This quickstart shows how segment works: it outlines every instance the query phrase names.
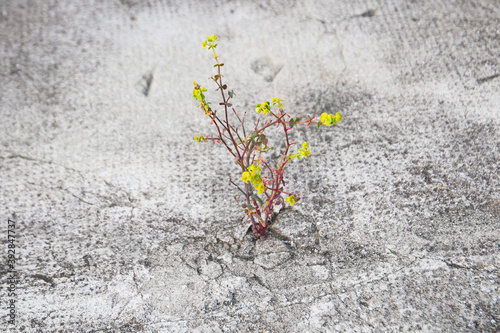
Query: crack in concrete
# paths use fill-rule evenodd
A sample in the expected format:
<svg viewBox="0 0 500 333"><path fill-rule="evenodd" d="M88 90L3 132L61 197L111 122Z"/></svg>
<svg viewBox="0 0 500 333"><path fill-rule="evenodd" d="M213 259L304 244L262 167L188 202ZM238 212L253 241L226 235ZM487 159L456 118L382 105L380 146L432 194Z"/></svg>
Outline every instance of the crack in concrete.
<svg viewBox="0 0 500 333"><path fill-rule="evenodd" d="M84 180L85 178L83 175L81 170L78 170L64 165L56 162L39 159L15 153L12 153L14 154L6 157L0 157L0 158L7 159L13 159L18 158L26 160L31 161L37 162L45 164L51 164L59 166L67 170L69 170L78 173Z"/></svg>
<svg viewBox="0 0 500 333"><path fill-rule="evenodd" d="M133 274L133 280L138 293L141 297L144 303L144 295L143 295L141 290L137 281L137 277L135 271L135 269L132 270Z"/></svg>
<svg viewBox="0 0 500 333"><path fill-rule="evenodd" d="M146 303L144 299L144 297L141 290L140 290L136 277L135 269L132 269L133 275L133 279L134 285L136 289L137 293L133 296L129 298L122 308L118 313L115 319L119 318L120 316L126 308L133 298L135 298L139 294L144 304ZM114 301L111 302L114 303Z"/></svg>
<svg viewBox="0 0 500 333"><path fill-rule="evenodd" d="M486 82L494 79L498 77L500 77L500 73L497 73L486 77L480 78L476 80L478 84L482 84Z"/></svg>
<svg viewBox="0 0 500 333"><path fill-rule="evenodd" d="M91 203L77 196L71 192L67 189L63 189L69 193L74 197L82 202L83 202L90 205L96 205L95 203Z"/></svg>

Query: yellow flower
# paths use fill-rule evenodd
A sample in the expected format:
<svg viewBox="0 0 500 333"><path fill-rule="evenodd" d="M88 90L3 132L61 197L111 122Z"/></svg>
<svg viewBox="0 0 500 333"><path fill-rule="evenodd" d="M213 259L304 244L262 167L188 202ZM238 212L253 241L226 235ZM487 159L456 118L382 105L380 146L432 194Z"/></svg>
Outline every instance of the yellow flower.
<svg viewBox="0 0 500 333"><path fill-rule="evenodd" d="M262 170L260 166L256 165L250 165L248 168L251 172L256 173L254 172L260 173L261 169Z"/></svg>
<svg viewBox="0 0 500 333"><path fill-rule="evenodd" d="M242 177L241 177L244 182L248 184L249 180L250 182L251 180L250 172L243 172Z"/></svg>
<svg viewBox="0 0 500 333"><path fill-rule="evenodd" d="M212 43L218 39L216 35L211 35L213 36L207 36L207 38L206 40L202 42L203 49L205 49L207 45L210 47L207 49L216 49L214 48L218 45L216 44Z"/></svg>
<svg viewBox="0 0 500 333"><path fill-rule="evenodd" d="M294 195L291 195L289 196L285 199L287 203L288 202L290 205L294 205L296 203L296 199Z"/></svg>
<svg viewBox="0 0 500 333"><path fill-rule="evenodd" d="M204 102L202 101L206 98L205 97L203 93L204 92L208 90L204 87L200 88L199 85L196 84L194 89L193 90L193 97L200 102ZM196 83L195 81L194 83Z"/></svg>
<svg viewBox="0 0 500 333"><path fill-rule="evenodd" d="M320 118L320 123L324 125L331 126L332 124L336 124L340 123L342 119L342 115L341 114L337 112L335 115L331 114L323 113L322 114Z"/></svg>
<svg viewBox="0 0 500 333"><path fill-rule="evenodd" d="M256 112L258 113L263 112L264 116L265 115L270 112L270 105L269 101L265 101L264 103L257 104L256 107Z"/></svg>
<svg viewBox="0 0 500 333"><path fill-rule="evenodd" d="M259 195L263 193L265 191L265 187L263 183L261 182L260 184L255 186L255 188L258 192Z"/></svg>
<svg viewBox="0 0 500 333"><path fill-rule="evenodd" d="M338 111L335 116L337 120L337 124L341 122L342 120L342 116Z"/></svg>
<svg viewBox="0 0 500 333"><path fill-rule="evenodd" d="M322 113L320 117L320 122L323 124L325 124L328 118L328 114L326 113Z"/></svg>
<svg viewBox="0 0 500 333"><path fill-rule="evenodd" d="M218 39L216 35L211 35L213 36L207 36L207 38L208 42L212 42L217 40Z"/></svg>
<svg viewBox="0 0 500 333"><path fill-rule="evenodd" d="M255 174L257 175L254 175L252 182L255 186L259 186L257 185L262 184L262 178L260 174Z"/></svg>
<svg viewBox="0 0 500 333"><path fill-rule="evenodd" d="M305 142L302 143L302 148L299 149L297 153L298 154L293 155L292 158L295 157L299 160L300 160L307 157L311 154L311 151L307 148L309 147L309 143Z"/></svg>
<svg viewBox="0 0 500 333"><path fill-rule="evenodd" d="M278 107L280 110L283 106L283 101L279 98L276 97L272 98L273 107L274 106L278 106Z"/></svg>
<svg viewBox="0 0 500 333"><path fill-rule="evenodd" d="M262 194L265 190L265 187L263 183L262 177L260 173L262 169L259 165L250 165L247 169L248 171L243 172L241 177L244 182L248 184L250 182L252 183L254 187L258 192L258 194Z"/></svg>

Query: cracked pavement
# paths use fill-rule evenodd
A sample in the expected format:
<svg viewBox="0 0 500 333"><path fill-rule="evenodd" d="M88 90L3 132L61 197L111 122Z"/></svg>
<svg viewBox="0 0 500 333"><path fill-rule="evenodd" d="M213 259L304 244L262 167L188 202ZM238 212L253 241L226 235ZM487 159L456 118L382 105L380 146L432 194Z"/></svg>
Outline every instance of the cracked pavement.
<svg viewBox="0 0 500 333"><path fill-rule="evenodd" d="M403 1L213 1L209 2L149 0L98 1L83 5L67 1L14 0L0 3L0 214L4 222L1 244L7 253L7 219L16 221L17 325L8 325L5 306L1 310L0 331L17 332L414 332L494 332L500 330L499 290L500 244L500 76L498 31L500 10L496 1L413 2ZM207 78L213 74L209 55L201 47L201 40L208 34L217 34L227 85L237 93L233 103L238 110L252 109L256 103L278 96L285 101L285 110L294 116L342 112L343 124L333 128L298 128L293 140L310 142L312 157L288 168L287 187L301 193L302 201L277 213L267 239L254 239L242 221L244 217L232 197L238 193L228 182L240 176L222 147L194 143L193 136L212 132L190 95L194 79L208 87L207 98L214 96ZM0 298L8 299L7 254L0 257Z"/></svg>

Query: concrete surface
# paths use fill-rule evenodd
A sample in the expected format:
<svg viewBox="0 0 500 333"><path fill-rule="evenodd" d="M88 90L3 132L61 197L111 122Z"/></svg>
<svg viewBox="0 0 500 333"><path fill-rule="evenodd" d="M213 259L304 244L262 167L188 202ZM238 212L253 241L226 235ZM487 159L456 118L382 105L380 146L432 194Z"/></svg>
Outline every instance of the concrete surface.
<svg viewBox="0 0 500 333"><path fill-rule="evenodd" d="M500 329L499 289L500 245L500 92L500 5L497 0L451 1L177 1L155 0L57 1L0 1L0 214L2 221L1 332L294 332L494 332ZM208 34L217 34L227 82L236 93L235 107L252 111L255 104L279 95L289 113L300 116L338 111L345 116L341 127L297 130L295 139L310 141L314 157L291 166L288 176L290 189L302 193L303 200L278 215L267 240L256 240L242 228L242 213L232 197L237 193L227 182L239 176L223 148L194 143L192 137L212 130L191 96L193 80L206 86L213 69L209 54L200 44ZM7 219L16 221L17 269L19 273L16 326L7 325ZM152 79L147 96L142 93L147 75Z"/></svg>

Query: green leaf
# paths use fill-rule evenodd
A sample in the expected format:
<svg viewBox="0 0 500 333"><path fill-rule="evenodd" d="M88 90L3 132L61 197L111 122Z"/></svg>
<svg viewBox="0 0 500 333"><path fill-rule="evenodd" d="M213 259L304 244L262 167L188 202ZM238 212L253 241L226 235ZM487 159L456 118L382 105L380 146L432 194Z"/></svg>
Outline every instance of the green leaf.
<svg viewBox="0 0 500 333"><path fill-rule="evenodd" d="M228 107L232 107L232 104L230 103L226 103Z"/></svg>
<svg viewBox="0 0 500 333"><path fill-rule="evenodd" d="M321 124L321 122L318 122L317 125L318 128L320 128Z"/></svg>
<svg viewBox="0 0 500 333"><path fill-rule="evenodd" d="M257 200L262 207L263 203L263 202L260 198L260 197L254 194L250 195L256 200Z"/></svg>
<svg viewBox="0 0 500 333"><path fill-rule="evenodd" d="M234 91L232 90L228 92L230 97L233 98L235 95Z"/></svg>
<svg viewBox="0 0 500 333"><path fill-rule="evenodd" d="M293 119L291 119L290 122L290 129L292 129L293 128L295 124L295 120Z"/></svg>
<svg viewBox="0 0 500 333"><path fill-rule="evenodd" d="M251 206L252 205L247 205L247 208L251 210L255 210L255 207Z"/></svg>

